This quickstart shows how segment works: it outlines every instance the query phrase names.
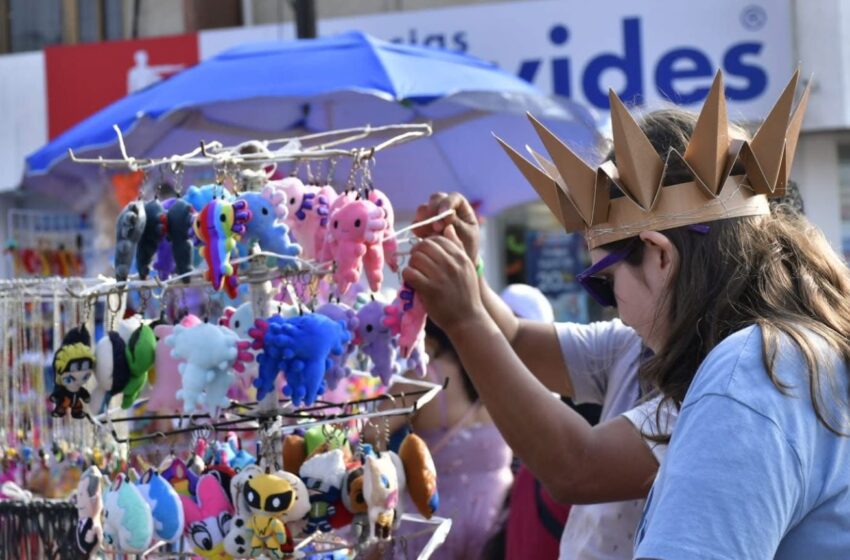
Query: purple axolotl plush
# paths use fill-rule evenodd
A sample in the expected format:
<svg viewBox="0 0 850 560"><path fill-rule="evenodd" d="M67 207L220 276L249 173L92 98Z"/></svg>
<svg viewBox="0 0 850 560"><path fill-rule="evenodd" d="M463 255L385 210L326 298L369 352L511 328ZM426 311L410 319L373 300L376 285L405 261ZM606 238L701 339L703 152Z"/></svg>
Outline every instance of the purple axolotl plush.
<svg viewBox="0 0 850 560"><path fill-rule="evenodd" d="M258 375L254 382L259 401L274 390L274 383L278 373L283 370L286 380L284 395L289 396L297 407L303 404L312 405L325 389L325 373L332 365L331 355L341 356L352 338L346 325L321 314L311 313L288 318L273 316L267 321L257 320L253 329L248 332L254 340L253 348L263 351L256 357L259 364Z"/></svg>
<svg viewBox="0 0 850 560"><path fill-rule="evenodd" d="M353 340L357 326L359 322L356 312L350 307L341 303L326 303L317 308L315 312L326 316L336 321L342 322L348 330ZM349 358L356 348L355 343L351 342L346 347L343 354L331 356L332 364L325 374L325 379L327 386L330 390L335 390L341 379L347 377L351 374L351 370L346 364Z"/></svg>
<svg viewBox="0 0 850 560"><path fill-rule="evenodd" d="M361 307L357 314L359 323L356 330L356 344L360 347L361 351L369 357L373 363L372 372L374 376L379 377L384 385L389 385L392 376L400 372L400 367L397 361L397 340L390 327L385 325L385 304L379 301L372 301Z"/></svg>

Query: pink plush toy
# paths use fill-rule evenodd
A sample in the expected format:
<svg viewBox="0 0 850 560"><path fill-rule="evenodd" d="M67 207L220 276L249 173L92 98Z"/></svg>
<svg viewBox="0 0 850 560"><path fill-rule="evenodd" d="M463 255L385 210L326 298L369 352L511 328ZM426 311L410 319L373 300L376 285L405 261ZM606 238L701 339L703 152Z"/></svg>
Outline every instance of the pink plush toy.
<svg viewBox="0 0 850 560"><path fill-rule="evenodd" d="M358 200L344 205L331 215L330 225L326 242L336 264L334 279L339 294L344 294L353 283L357 282L364 267L371 291L379 292L383 277L384 258L382 244L386 227L383 210L369 200Z"/></svg>
<svg viewBox="0 0 850 560"><path fill-rule="evenodd" d="M384 218L386 222L386 226L383 244L383 252L384 258L387 264L393 272L397 272L399 267L398 254L398 244L394 232L394 211L391 203L388 198L382 191L375 189L368 190L368 199L384 211Z"/></svg>
<svg viewBox="0 0 850 560"><path fill-rule="evenodd" d="M383 323L389 327L394 334L399 336L398 341L403 358L409 358L422 334L427 321L427 314L423 303L413 289L405 282L395 301L385 309L386 316Z"/></svg>
<svg viewBox="0 0 850 560"><path fill-rule="evenodd" d="M175 412L183 409L182 401L177 400L175 394L181 387L181 378L178 368L181 361L171 356L171 347L165 343L165 338L171 334L174 329L174 325L157 325L154 329L154 333L158 339L155 358L156 381L152 386L152 390L149 396L148 407L151 410ZM189 314L180 321L180 325L188 328L199 324L203 322L196 316Z"/></svg>
<svg viewBox="0 0 850 560"><path fill-rule="evenodd" d="M289 206L288 214L285 220L297 243L301 245L303 258L312 259L317 258L316 237L323 224L326 226L329 213L329 203L326 197L320 194L320 187L304 185L302 181L296 177L289 177L278 182L270 182L269 185L284 192Z"/></svg>

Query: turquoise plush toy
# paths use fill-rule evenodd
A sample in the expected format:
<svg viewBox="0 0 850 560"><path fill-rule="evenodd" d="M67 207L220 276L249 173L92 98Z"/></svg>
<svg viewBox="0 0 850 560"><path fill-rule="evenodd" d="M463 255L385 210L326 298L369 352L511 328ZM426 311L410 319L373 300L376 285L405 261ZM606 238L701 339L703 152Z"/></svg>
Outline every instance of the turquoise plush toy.
<svg viewBox="0 0 850 560"><path fill-rule="evenodd" d="M261 193L253 192L241 194L240 198L246 202L251 213L251 220L247 222L245 231L240 243L246 246L256 242L262 250L290 257L298 257L301 253L301 246L291 241L289 228L284 221L287 216L287 203L285 194L268 185ZM286 269L293 269L298 267L298 262L294 259L277 258L277 266Z"/></svg>
<svg viewBox="0 0 850 560"><path fill-rule="evenodd" d="M142 553L148 549L153 539L153 519L150 507L143 497L138 487L128 481L124 474L118 474L104 498L104 543L117 551Z"/></svg>

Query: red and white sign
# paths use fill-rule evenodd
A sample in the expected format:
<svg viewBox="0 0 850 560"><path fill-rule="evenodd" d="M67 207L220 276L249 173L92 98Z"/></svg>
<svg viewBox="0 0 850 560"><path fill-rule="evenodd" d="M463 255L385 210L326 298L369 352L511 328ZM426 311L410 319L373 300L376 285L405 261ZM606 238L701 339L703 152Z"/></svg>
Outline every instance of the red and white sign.
<svg viewBox="0 0 850 560"><path fill-rule="evenodd" d="M52 139L87 117L113 102L197 63L199 59L197 34L184 35L125 41L94 43L80 45L50 47L45 50L49 135Z"/></svg>

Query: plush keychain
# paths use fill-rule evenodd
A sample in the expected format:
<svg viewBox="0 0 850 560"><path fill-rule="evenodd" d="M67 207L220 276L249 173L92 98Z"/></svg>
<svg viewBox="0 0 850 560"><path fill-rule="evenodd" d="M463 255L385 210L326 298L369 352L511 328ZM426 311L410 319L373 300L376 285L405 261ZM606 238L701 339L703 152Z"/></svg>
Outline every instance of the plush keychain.
<svg viewBox="0 0 850 560"><path fill-rule="evenodd" d="M204 470L202 474L209 474L216 477L232 503L233 503L232 497L230 495L230 489L231 483L234 477L237 476L237 471L228 465L226 464L219 463L217 464L209 464Z"/></svg>
<svg viewBox="0 0 850 560"><path fill-rule="evenodd" d="M95 466L91 466L83 473L78 486L76 497L76 504L78 511L79 520L76 527L75 533L77 548L85 559L91 558L92 554L100 545L103 540L103 530L101 522L101 513L103 508L102 491L102 484L103 478L99 469Z"/></svg>
<svg viewBox="0 0 850 560"><path fill-rule="evenodd" d="M346 327L352 340L346 346L344 352L340 355L331 355L332 364L325 374L325 379L328 389L335 390L341 380L348 377L351 373L351 369L347 364L348 360L355 350L356 346L353 342L358 324L357 313L350 307L341 303L328 303L319 306L314 313L323 315L335 321L342 322Z"/></svg>
<svg viewBox="0 0 850 560"><path fill-rule="evenodd" d="M363 495L367 505L370 528L369 538L389 539L396 520L396 509L399 504L399 475L394 462L389 453L383 453L379 455L367 455L364 461Z"/></svg>
<svg viewBox="0 0 850 560"><path fill-rule="evenodd" d="M182 459L174 457L168 457L159 468L160 473L163 479L169 483L180 496L190 496L195 495L199 477L195 472L188 468Z"/></svg>
<svg viewBox="0 0 850 560"><path fill-rule="evenodd" d="M296 434L288 434L283 441L282 457L284 469L288 472L297 475L300 471L300 469L307 457L306 444L303 436Z"/></svg>
<svg viewBox="0 0 850 560"><path fill-rule="evenodd" d="M234 508L216 477L210 474L201 476L198 482L196 500L186 496L181 496L185 515L185 524L184 533L191 542L194 553L206 559L223 560L230 560L230 555L225 551L224 544L225 536L230 529L231 521L234 514Z"/></svg>
<svg viewBox="0 0 850 560"><path fill-rule="evenodd" d="M393 375L400 373L400 367L397 361L397 341L391 330L385 323L386 312L384 303L376 300L368 303L359 309L357 313L359 322L357 329L356 343L360 348L361 352L370 358L373 364L371 372L374 376L379 377L384 385L389 385Z"/></svg>
<svg viewBox="0 0 850 560"><path fill-rule="evenodd" d="M331 185L326 185L319 188L317 194L318 199L322 201L319 224L315 231L314 238L314 244L315 258L320 262L324 262L329 259L325 255L324 246L328 228L330 214L337 203L340 196Z"/></svg>
<svg viewBox="0 0 850 560"><path fill-rule="evenodd" d="M287 478L266 471L249 478L244 484L242 493L250 511L250 516L246 522L251 534L250 547L251 555L256 556L261 553L267 553L276 558L283 558L282 548L286 545L291 543L291 537L288 533L284 524L284 515L292 509L297 499L297 494Z"/></svg>
<svg viewBox="0 0 850 560"><path fill-rule="evenodd" d="M368 507L363 492L364 470L361 462L355 462L348 465L346 474L343 485L342 494L343 504L353 516L352 525L353 534L357 542L361 544L369 540L369 531Z"/></svg>
<svg viewBox="0 0 850 560"><path fill-rule="evenodd" d="M168 241L167 246L170 251L170 255L163 255L162 259L158 250L155 266L160 273L160 279L168 278L159 267L164 267L173 263L178 275L183 275L193 271L193 242L194 236L193 225L195 217L195 210L189 202L181 198L167 200L165 204L166 211L166 220L165 237L163 241ZM185 277L182 282L188 283L191 278ZM164 264L166 258L169 264ZM159 243L161 249L163 243Z"/></svg>
<svg viewBox="0 0 850 560"><path fill-rule="evenodd" d="M177 393L176 397L184 402L184 412L193 413L199 405L210 411L229 406L230 402L226 395L234 377L232 370L238 361L249 361L254 358L247 350L251 343L240 341L235 333L226 328L206 323L188 328L176 325L171 334L164 340L172 349L172 357L184 360L178 367L182 380L182 388Z"/></svg>
<svg viewBox="0 0 850 560"><path fill-rule="evenodd" d="M152 512L149 506L136 486L128 481L124 474L118 474L104 498L104 543L113 547L116 551L141 553L146 551L154 537Z"/></svg>
<svg viewBox="0 0 850 560"><path fill-rule="evenodd" d="M246 226L246 230L241 242L248 244L252 242L258 243L261 250L287 256L296 257L301 254L301 247L290 240L289 229L286 223L287 211L287 201L284 193L270 186L266 186L261 193L243 193L239 199L246 201L252 217ZM293 269L298 267L297 261L293 259L277 258L277 266L284 269Z"/></svg>
<svg viewBox="0 0 850 560"><path fill-rule="evenodd" d="M236 434L232 432L229 432L227 438L227 443L232 450L233 454L229 461L230 466L239 471L251 465L256 464L256 458L249 453L243 448L240 440Z"/></svg>
<svg viewBox="0 0 850 560"><path fill-rule="evenodd" d="M258 356L259 374L255 382L257 389L257 398L261 400L274 389L274 383L279 371L285 371L286 385L283 392L297 406L303 404L312 405L325 388L324 377L331 364L331 355L342 355L351 338L346 325L319 314L307 314L286 319L275 315L267 321L257 320L250 334L254 339L253 348L262 351Z"/></svg>
<svg viewBox="0 0 850 560"><path fill-rule="evenodd" d="M119 215L116 224L116 244L114 264L116 280L122 282L127 280L137 246L146 228L146 216L144 202L137 200L129 203Z"/></svg>
<svg viewBox="0 0 850 560"><path fill-rule="evenodd" d="M386 224L382 246L384 260L393 272L397 272L399 267L398 250L398 242L395 235L394 228L394 211L391 203L388 197L382 191L373 188L368 190L367 198L383 211Z"/></svg>
<svg viewBox="0 0 850 560"><path fill-rule="evenodd" d="M334 449L329 451L312 456L303 463L300 469L300 477L304 482L310 494L311 509L308 518L305 533L311 534L318 530L324 532L333 530L329 520L336 514L336 503L341 497L341 490L346 471L344 457L342 449Z"/></svg>
<svg viewBox="0 0 850 560"><path fill-rule="evenodd" d="M55 387L48 400L55 404L51 414L55 417L64 417L70 409L73 418L84 418L83 403L91 400L90 394L84 386L93 375L95 368L95 357L90 348L91 341L90 336L85 326L71 328L66 334L60 347L54 355L53 364L55 376Z"/></svg>
<svg viewBox="0 0 850 560"><path fill-rule="evenodd" d="M158 340L156 345L155 362L155 367L157 374L156 382L152 384L152 390L149 396L148 406L150 410L174 412L182 409L182 402L176 398L176 394L181 388L181 376L179 372L180 359L172 357L171 352L172 348L167 344L165 339L173 333L174 325L159 324L154 329L154 333ZM181 327L188 328L201 324L201 320L194 315L188 314L180 322Z"/></svg>
<svg viewBox="0 0 850 560"><path fill-rule="evenodd" d="M154 524L154 533L157 539L169 542L178 542L182 536L184 519L183 504L179 495L171 484L164 479L156 470L150 467L136 484L142 496L148 504L152 513Z"/></svg>
<svg viewBox="0 0 850 560"><path fill-rule="evenodd" d="M251 515L251 511L244 494L243 490L248 480L263 473L262 469L256 465L250 465L242 469L231 479L230 488L230 497L235 509L235 514L224 540L224 551L235 558L244 558L249 556L252 533L248 525Z"/></svg>
<svg viewBox="0 0 850 560"><path fill-rule="evenodd" d="M140 279L146 279L150 271L152 262L156 254L166 226L164 221L166 217L165 210L161 202L156 198L152 200L144 203L145 221L143 230L136 247L136 264L139 274Z"/></svg>
<svg viewBox="0 0 850 560"><path fill-rule="evenodd" d="M121 407L125 409L132 407L147 382L148 372L155 363L156 347L156 337L150 326L142 322L138 315L121 321L118 326L118 331L110 331L98 341L96 348L96 376L98 383L96 405L99 409L108 405L108 400L117 395L123 395Z"/></svg>
<svg viewBox="0 0 850 560"><path fill-rule="evenodd" d="M154 364L157 340L154 333L149 325L143 323L132 332L127 340L125 348L127 361L130 373L129 380L123 391L122 408L127 409L133 405L147 382L148 372Z"/></svg>
<svg viewBox="0 0 850 560"><path fill-rule="evenodd" d="M391 327L394 334L398 335L398 342L403 358L409 358L422 336L427 320L427 313L421 299L408 284L404 283L394 303L386 308L386 315L385 324Z"/></svg>
<svg viewBox="0 0 850 560"><path fill-rule="evenodd" d="M384 262L382 245L386 226L383 210L368 200L359 200L354 202L350 202L339 208L330 216L330 222L326 239L326 249L333 257L336 267L334 278L339 294L345 293L353 283L357 282L364 267L371 291L379 292L383 276L383 268Z"/></svg>
<svg viewBox="0 0 850 560"><path fill-rule="evenodd" d="M303 258L314 259L317 255L315 240L318 232L322 227L322 222L327 219L329 211L329 202L324 196L320 196L318 187L304 185L302 181L296 177L289 177L278 182L270 183L272 187L282 191L289 206L289 210L285 220L295 240L301 246Z"/></svg>
<svg viewBox="0 0 850 560"><path fill-rule="evenodd" d="M204 207L196 217L194 224L195 234L202 245L200 252L208 267L207 278L212 284L215 290L221 290L224 286L231 299L237 296L238 285L237 268L229 260L239 238L246 232L246 224L252 217L245 200L237 200L232 203L221 199L214 199Z"/></svg>
<svg viewBox="0 0 850 560"><path fill-rule="evenodd" d="M219 324L233 330L242 340L250 340L249 330L254 326L255 319L251 301L241 304L238 308L226 307L222 317L219 321Z"/></svg>
<svg viewBox="0 0 850 560"><path fill-rule="evenodd" d="M427 444L417 434L409 433L403 441L399 449L398 455L401 460L407 483L408 492L414 504L421 515L429 520L439 507L439 495L437 485L437 471Z"/></svg>
<svg viewBox="0 0 850 560"><path fill-rule="evenodd" d="M212 183L200 187L194 186L190 186L185 193L182 198L191 205L195 212L199 212L212 201L218 199L220 200L231 201L235 198L229 190L222 185Z"/></svg>

